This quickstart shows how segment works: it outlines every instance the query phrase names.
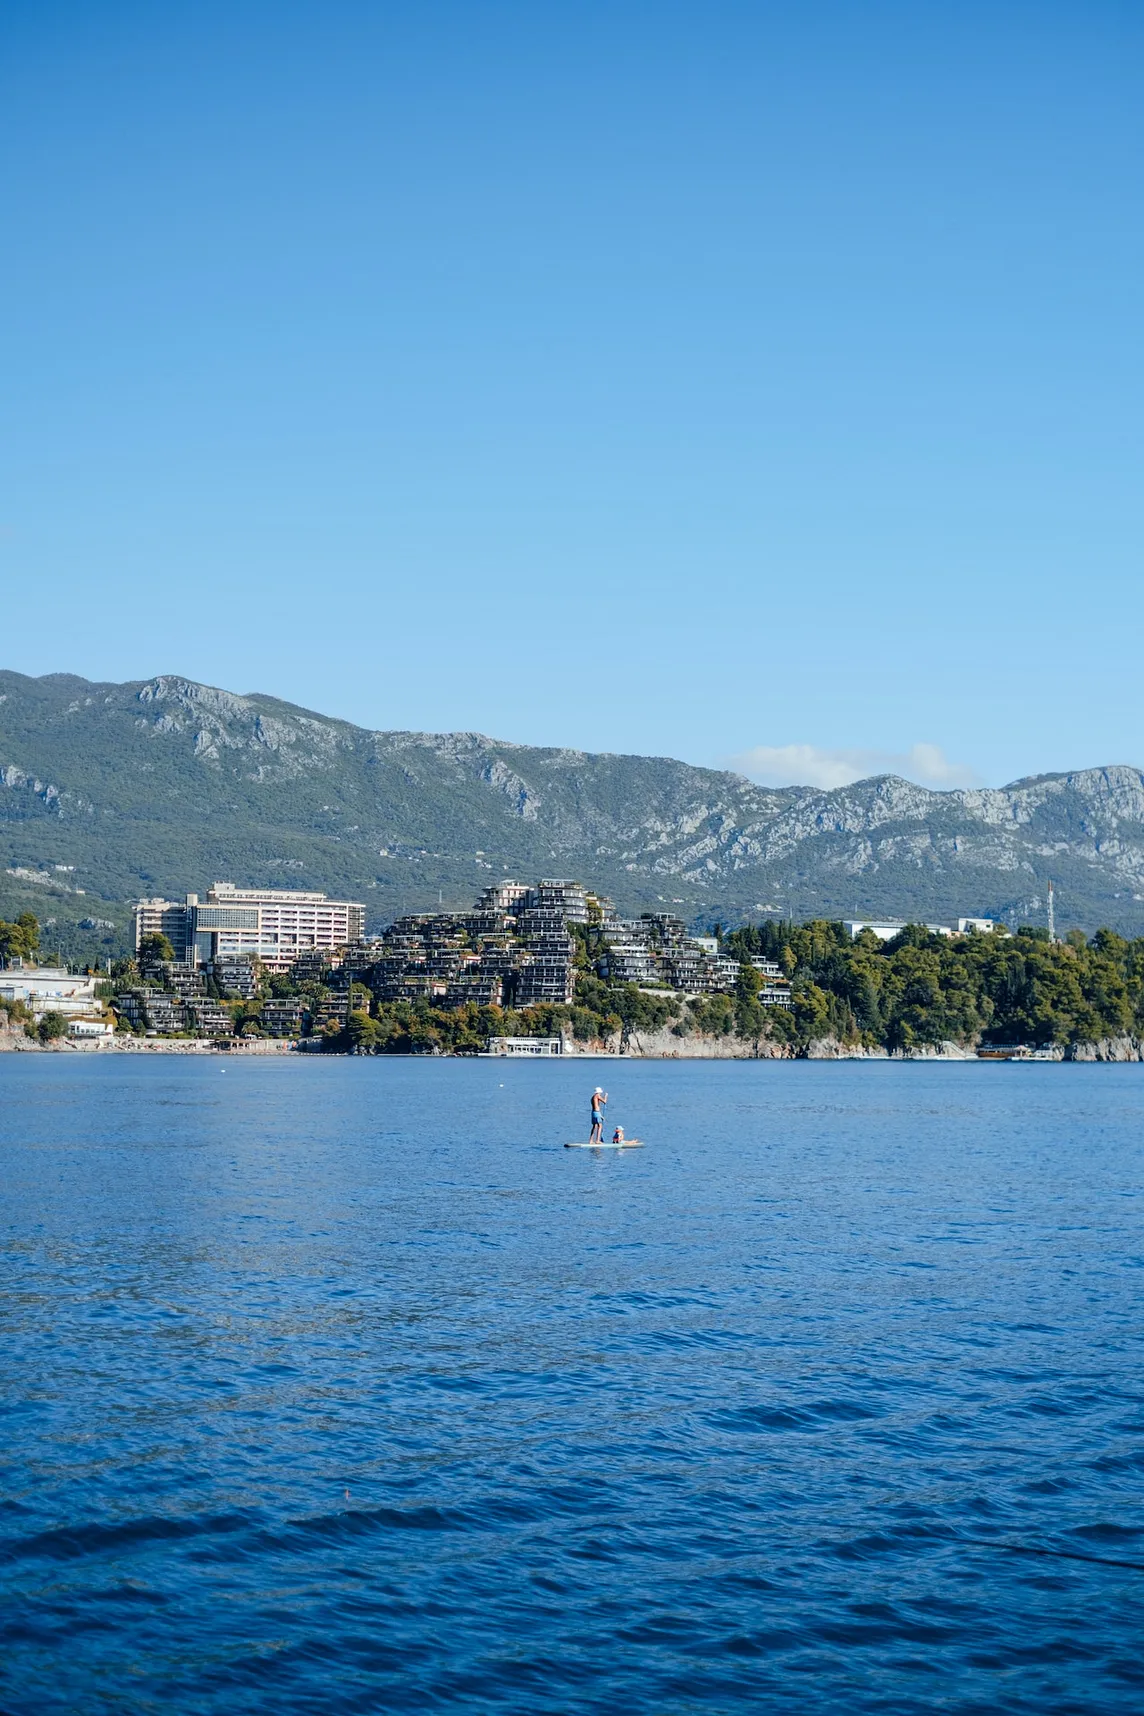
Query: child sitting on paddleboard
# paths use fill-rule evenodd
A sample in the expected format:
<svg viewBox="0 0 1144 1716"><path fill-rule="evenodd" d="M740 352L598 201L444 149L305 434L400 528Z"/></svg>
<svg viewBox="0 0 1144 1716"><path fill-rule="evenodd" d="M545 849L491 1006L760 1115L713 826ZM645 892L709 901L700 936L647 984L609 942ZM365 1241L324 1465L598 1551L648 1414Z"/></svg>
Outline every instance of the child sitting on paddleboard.
<svg viewBox="0 0 1144 1716"><path fill-rule="evenodd" d="M622 1145L625 1141L624 1129L621 1126L617 1125L614 1132L612 1143L615 1145Z"/></svg>

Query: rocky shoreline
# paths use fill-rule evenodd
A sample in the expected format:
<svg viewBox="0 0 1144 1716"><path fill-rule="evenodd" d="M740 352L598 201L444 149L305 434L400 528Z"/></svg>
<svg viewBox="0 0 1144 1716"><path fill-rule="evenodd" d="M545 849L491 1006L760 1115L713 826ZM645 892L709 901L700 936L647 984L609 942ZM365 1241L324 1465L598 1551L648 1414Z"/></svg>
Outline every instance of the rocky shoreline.
<svg viewBox="0 0 1144 1716"><path fill-rule="evenodd" d="M0 1052L73 1055L170 1054L220 1056L220 1051L213 1039L185 1040L143 1039L127 1036L98 1040L66 1039L43 1043L28 1037L22 1030L0 1030ZM229 1055L281 1057L291 1052L293 1046L284 1039L253 1039L247 1042L230 1041L221 1053Z"/></svg>
<svg viewBox="0 0 1144 1716"><path fill-rule="evenodd" d="M706 1059L773 1059L919 1061L976 1061L976 1043L966 1045L951 1040L906 1050L892 1050L847 1044L831 1036L813 1040L804 1048L763 1039L756 1042L731 1036L677 1038L669 1029L658 1032L632 1032L623 1047L611 1045L589 1052L615 1054L630 1058ZM1057 1058L1061 1061L1093 1063L1130 1063L1144 1061L1144 1040L1128 1034L1089 1043L1066 1045Z"/></svg>
<svg viewBox="0 0 1144 1716"><path fill-rule="evenodd" d="M694 1060L786 1060L975 1061L975 1047L950 1041L903 1051L855 1046L831 1037L813 1040L805 1049L768 1039L750 1040L731 1035L678 1037L670 1029L636 1032L595 1044L568 1043L565 1058L612 1058ZM299 1045L283 1039L231 1040L223 1051L211 1040L162 1040L123 1036L102 1041L62 1040L46 1044L30 1039L22 1030L0 1029L0 1052L51 1054L219 1055L272 1058L299 1053ZM1115 1064L1144 1062L1144 1039L1127 1035L1066 1046L1058 1058L1063 1061Z"/></svg>

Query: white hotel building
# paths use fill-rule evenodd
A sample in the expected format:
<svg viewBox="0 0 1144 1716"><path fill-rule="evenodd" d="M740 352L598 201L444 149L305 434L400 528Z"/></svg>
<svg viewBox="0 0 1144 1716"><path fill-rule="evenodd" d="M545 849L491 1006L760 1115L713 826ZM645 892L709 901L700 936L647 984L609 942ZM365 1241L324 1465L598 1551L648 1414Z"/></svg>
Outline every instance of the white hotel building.
<svg viewBox="0 0 1144 1716"><path fill-rule="evenodd" d="M235 957L256 957L269 967L286 970L301 954L317 949L334 949L364 938L365 908L363 903L330 900L324 893L287 890L243 889L226 882L216 882L201 901L197 894L188 894L183 905L161 900L143 900L136 909L136 949L147 934L159 931L169 936L177 956L197 965Z"/></svg>

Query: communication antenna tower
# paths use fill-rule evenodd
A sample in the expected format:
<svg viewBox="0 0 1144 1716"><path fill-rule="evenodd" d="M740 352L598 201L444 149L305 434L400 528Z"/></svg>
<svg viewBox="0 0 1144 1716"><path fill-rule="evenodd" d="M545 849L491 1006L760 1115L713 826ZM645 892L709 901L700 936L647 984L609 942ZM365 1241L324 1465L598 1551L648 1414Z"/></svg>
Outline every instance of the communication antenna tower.
<svg viewBox="0 0 1144 1716"><path fill-rule="evenodd" d="M1047 914L1049 938L1051 943L1055 943L1057 939L1055 929L1054 902L1054 890L1053 883L1050 879L1048 883L1048 891Z"/></svg>

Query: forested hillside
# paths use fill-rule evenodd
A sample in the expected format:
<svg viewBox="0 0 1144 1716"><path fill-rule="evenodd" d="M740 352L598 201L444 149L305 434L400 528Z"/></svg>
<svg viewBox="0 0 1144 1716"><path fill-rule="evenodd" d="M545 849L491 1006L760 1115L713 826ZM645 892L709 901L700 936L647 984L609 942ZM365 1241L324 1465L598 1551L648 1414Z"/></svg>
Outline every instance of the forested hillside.
<svg viewBox="0 0 1144 1716"><path fill-rule="evenodd" d="M610 895L622 911L667 908L690 920L880 916L938 922L962 914L1043 920L1047 880L1056 881L1062 926L1144 930L1144 776L1126 765L1039 777L1003 789L936 793L888 776L833 791L762 789L735 775L664 759L524 747L474 734L373 733L260 694L241 696L171 676L114 686L58 674L36 679L0 673L0 914L34 910L45 924L45 938L76 956L121 950L134 897L203 889L213 881L317 888L366 901L373 929L406 910L468 904L487 881L504 876L571 875Z"/></svg>
<svg viewBox="0 0 1144 1716"><path fill-rule="evenodd" d="M1096 1045L1120 1044L1130 1058L1140 1053L1144 1032L1144 937L1131 941L1103 928L1088 940L1077 930L1056 944L1040 929L946 937L912 924L886 944L865 931L854 940L840 923L821 920L800 924L747 925L721 937L722 952L741 958L737 992L690 997L600 979L607 941L602 929L577 926L576 987L573 1003L518 1009L377 999L367 969L348 979L345 972L261 973L258 997L230 1003L239 1034L261 1034L260 1008L265 1000L297 999L308 1009L306 1026L338 1053L477 1053L494 1035L568 1035L583 1044L640 1052L640 1035L656 1034L682 1056L695 1051L696 1039L723 1039L734 1053L803 1055L828 1042L841 1049L911 1053L994 1044L1020 1044L1082 1056ZM791 983L791 1008L764 1005L759 992L766 979L750 960L758 954L778 963ZM0 925L0 953L32 953L38 940L34 918ZM115 965L114 989L127 992L146 975L132 959ZM342 1023L321 1025L322 1003L335 991L348 999Z"/></svg>
<svg viewBox="0 0 1144 1716"><path fill-rule="evenodd" d="M1131 941L1103 928L1089 940L1074 929L1063 942L1051 943L1046 930L1026 927L1013 936L1002 933L947 938L913 925L885 944L866 931L853 941L840 924L819 921L801 925L771 924L745 927L726 938L728 951L764 954L779 961L793 980L792 1027L800 1043L826 1037L899 1051L951 1042L1073 1046L1121 1036L1144 1034L1144 937Z"/></svg>
<svg viewBox="0 0 1144 1716"><path fill-rule="evenodd" d="M839 923L819 922L740 929L723 940L725 952L762 952L780 962L792 980L791 1010L759 1005L760 973L744 962L737 994L686 999L600 982L587 971L581 973L572 1007L534 1007L520 1014L472 1007L449 1012L421 1003L372 1004L364 992L347 1030L330 1045L379 1052L477 1051L491 1034L568 1031L584 1041L603 1039L620 1046L639 1033L669 1033L683 1056L699 1036L734 1039L754 1052L803 1055L827 1040L845 1048L914 1053L955 1045L967 1051L981 1044L1019 1044L1076 1054L1093 1045L1144 1037L1144 938L1130 942L1104 929L1087 942L1080 931L1053 945L1044 931L945 938L911 925L891 943L880 943L867 931L854 942Z"/></svg>

